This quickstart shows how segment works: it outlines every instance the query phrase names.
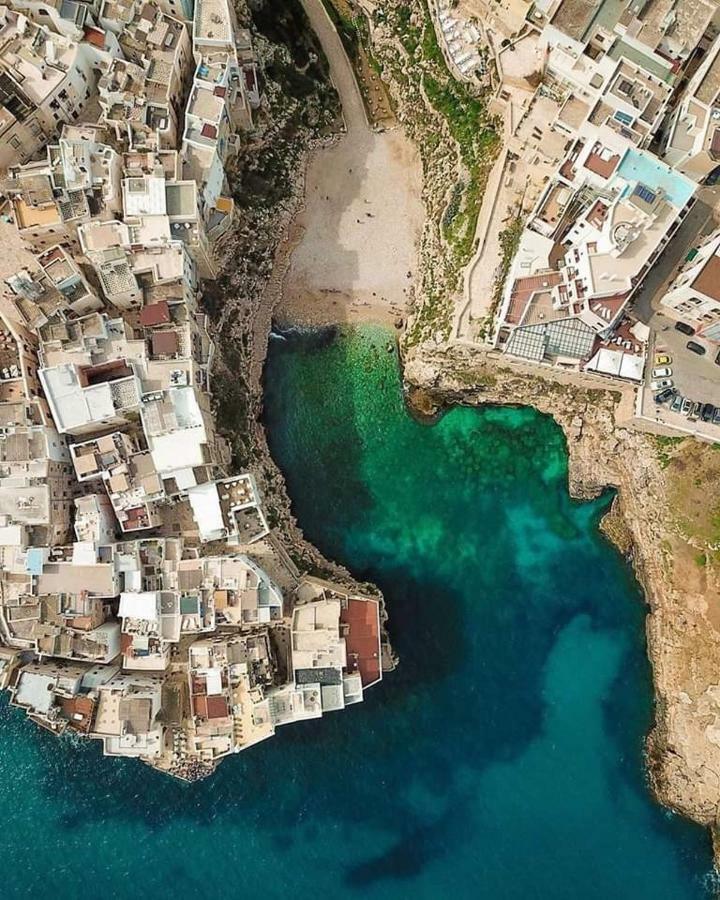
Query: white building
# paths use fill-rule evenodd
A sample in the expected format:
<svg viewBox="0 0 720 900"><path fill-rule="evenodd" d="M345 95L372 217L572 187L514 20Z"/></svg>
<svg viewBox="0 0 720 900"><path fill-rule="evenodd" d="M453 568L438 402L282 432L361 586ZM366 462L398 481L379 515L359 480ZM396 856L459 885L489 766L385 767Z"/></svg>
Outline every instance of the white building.
<svg viewBox="0 0 720 900"><path fill-rule="evenodd" d="M141 384L130 361L117 360L104 365L81 367L75 364L67 363L41 370L39 374L57 429L62 434L84 435L109 427L127 424L130 420L130 414L137 411L140 403Z"/></svg>
<svg viewBox="0 0 720 900"><path fill-rule="evenodd" d="M29 159L55 135L60 125L77 120L95 90L99 67L112 57L113 49L107 50L103 41L92 43L88 41L76 42L33 23L23 14L2 5L0 12L0 170Z"/></svg>
<svg viewBox="0 0 720 900"><path fill-rule="evenodd" d="M671 318L691 324L699 334L711 341L720 342L720 232L715 232L696 254L689 259L661 301L664 312Z"/></svg>

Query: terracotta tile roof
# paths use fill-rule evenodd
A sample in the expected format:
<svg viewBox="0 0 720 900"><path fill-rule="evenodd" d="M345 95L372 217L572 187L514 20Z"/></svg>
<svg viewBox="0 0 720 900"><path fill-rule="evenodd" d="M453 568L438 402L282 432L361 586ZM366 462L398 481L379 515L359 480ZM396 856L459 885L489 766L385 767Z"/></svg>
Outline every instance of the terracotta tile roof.
<svg viewBox="0 0 720 900"><path fill-rule="evenodd" d="M175 331L161 331L153 334L151 339L152 347L152 351L154 355L172 355L178 352L179 345L178 336Z"/></svg>
<svg viewBox="0 0 720 900"><path fill-rule="evenodd" d="M229 709L227 699L223 696L209 696L207 699L207 716L209 719L222 718L229 716Z"/></svg>
<svg viewBox="0 0 720 900"><path fill-rule="evenodd" d="M101 49L105 48L105 33L99 29L90 26L84 27L84 40L93 45Z"/></svg>
<svg viewBox="0 0 720 900"><path fill-rule="evenodd" d="M720 257L714 254L708 258L708 259L700 272L694 280L692 285L696 290L717 301L720 301Z"/></svg>
<svg viewBox="0 0 720 900"><path fill-rule="evenodd" d="M505 317L505 321L511 324L519 324L527 307L528 302L535 293L549 290L562 282L562 276L560 272L549 272L543 274L519 278L514 281L508 312Z"/></svg>
<svg viewBox="0 0 720 900"><path fill-rule="evenodd" d="M348 668L353 667L360 672L362 683L364 687L380 679L380 640L377 601L349 599L347 608L341 612L341 622L349 627L346 637L346 644L348 659Z"/></svg>
<svg viewBox="0 0 720 900"><path fill-rule="evenodd" d="M156 303L147 305L141 310L139 318L140 324L146 327L151 327L157 325L170 323L171 319L167 301L162 300Z"/></svg>
<svg viewBox="0 0 720 900"><path fill-rule="evenodd" d="M584 164L585 168L607 180L613 173L617 167L620 161L620 155L613 155L605 158L593 150L587 157Z"/></svg>

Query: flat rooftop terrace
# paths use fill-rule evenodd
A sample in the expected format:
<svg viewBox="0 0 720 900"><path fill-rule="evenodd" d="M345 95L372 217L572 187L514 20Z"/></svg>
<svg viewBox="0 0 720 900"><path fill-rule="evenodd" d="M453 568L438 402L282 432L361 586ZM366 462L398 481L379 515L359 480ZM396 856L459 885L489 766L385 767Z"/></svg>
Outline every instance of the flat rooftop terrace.
<svg viewBox="0 0 720 900"><path fill-rule="evenodd" d="M57 208L54 204L42 207L35 207L28 204L21 198L15 198L13 201L13 207L17 224L20 229L26 229L36 227L45 227L60 224L61 220L59 212Z"/></svg>
<svg viewBox="0 0 720 900"><path fill-rule="evenodd" d="M678 209L682 209L694 194L697 185L689 179L677 172L655 157L643 152L631 148L626 153L617 169L617 175L629 182L638 182L655 191L661 190L669 202Z"/></svg>
<svg viewBox="0 0 720 900"><path fill-rule="evenodd" d="M233 38L232 29L227 5L225 0L196 0L193 33L195 39L206 39L219 42L230 42Z"/></svg>
<svg viewBox="0 0 720 900"><path fill-rule="evenodd" d="M697 89L695 95L699 101L707 105L712 104L720 91L720 52L718 52L710 64Z"/></svg>
<svg viewBox="0 0 720 900"><path fill-rule="evenodd" d="M195 116L202 119L214 122L219 122L224 108L224 97L217 94L212 89L196 85L193 89L187 110L188 114Z"/></svg>
<svg viewBox="0 0 720 900"><path fill-rule="evenodd" d="M571 37L579 41L584 39L592 26L596 24L612 31L618 22L623 11L627 5L627 0L603 0L599 3L595 0L563 0L551 22L551 24Z"/></svg>

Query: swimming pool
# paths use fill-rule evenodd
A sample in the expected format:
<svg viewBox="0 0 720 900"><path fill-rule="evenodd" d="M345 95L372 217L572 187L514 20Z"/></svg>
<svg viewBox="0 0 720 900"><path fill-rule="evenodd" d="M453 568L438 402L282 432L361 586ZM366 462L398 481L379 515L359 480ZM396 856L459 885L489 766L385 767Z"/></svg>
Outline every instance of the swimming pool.
<svg viewBox="0 0 720 900"><path fill-rule="evenodd" d="M652 155L635 149L628 149L615 174L628 182L640 182L655 191L662 189L669 202L679 208L684 207L696 189L696 184L683 175L675 171Z"/></svg>

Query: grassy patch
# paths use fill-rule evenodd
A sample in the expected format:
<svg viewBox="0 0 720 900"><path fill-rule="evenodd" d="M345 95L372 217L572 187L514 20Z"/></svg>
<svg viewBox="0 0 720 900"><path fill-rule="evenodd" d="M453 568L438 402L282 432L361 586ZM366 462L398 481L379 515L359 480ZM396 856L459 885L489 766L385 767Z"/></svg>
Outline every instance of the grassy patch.
<svg viewBox="0 0 720 900"><path fill-rule="evenodd" d="M341 39L344 48L352 64L369 121L376 123L393 119L393 112L389 97L383 84L380 80L382 73L382 65L372 52L368 20L364 14L355 12L346 0L321 0Z"/></svg>
<svg viewBox="0 0 720 900"><path fill-rule="evenodd" d="M720 456L714 452L711 446L694 441L681 439L675 446L665 467L668 481L670 505L675 517L675 523L681 533L688 539L714 549L720 544Z"/></svg>
<svg viewBox="0 0 720 900"><path fill-rule="evenodd" d="M652 437L657 449L657 458L660 464L663 469L667 468L671 463L674 457L674 451L687 439L683 437L677 437L658 435Z"/></svg>
<svg viewBox="0 0 720 900"><path fill-rule="evenodd" d="M419 148L423 161L426 188L424 197L429 219L435 229L426 229L422 251L431 264L426 265L411 326L404 340L406 348L433 337L449 338L455 296L460 284L460 275L472 256L478 216L488 175L500 144L495 123L487 111L487 98L480 89L458 82L449 70L438 42L426 0L413 4L388 0L373 13L374 24L389 29L396 42L379 44L377 48L385 73L402 93L405 126ZM448 199L448 162L455 170L454 184Z"/></svg>
<svg viewBox="0 0 720 900"><path fill-rule="evenodd" d="M491 388L496 386L497 382L497 377L494 373L489 372L466 370L462 370L454 374L456 379L465 386L481 388Z"/></svg>
<svg viewBox="0 0 720 900"><path fill-rule="evenodd" d="M514 257L517 252L524 225L524 219L518 214L500 235L499 239L502 252L502 256L499 271L494 283L493 294L490 307L477 332L478 337L483 340L489 336L496 311L501 301L504 287Z"/></svg>

